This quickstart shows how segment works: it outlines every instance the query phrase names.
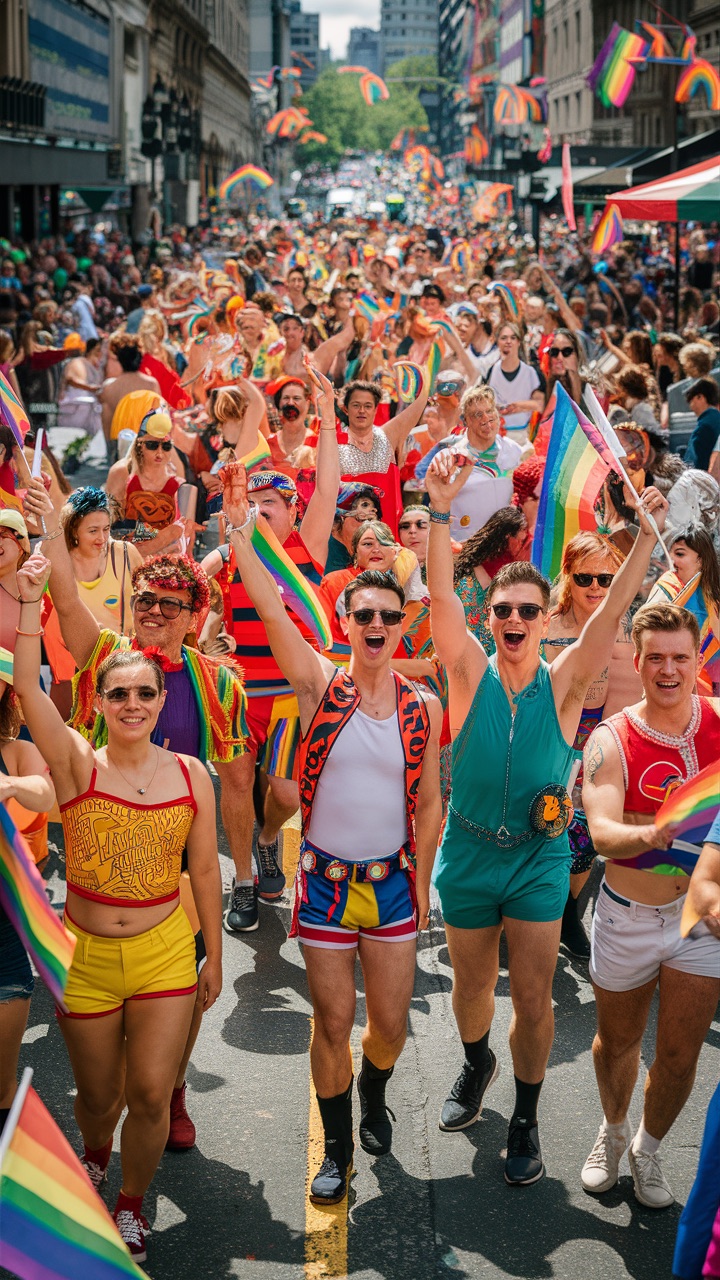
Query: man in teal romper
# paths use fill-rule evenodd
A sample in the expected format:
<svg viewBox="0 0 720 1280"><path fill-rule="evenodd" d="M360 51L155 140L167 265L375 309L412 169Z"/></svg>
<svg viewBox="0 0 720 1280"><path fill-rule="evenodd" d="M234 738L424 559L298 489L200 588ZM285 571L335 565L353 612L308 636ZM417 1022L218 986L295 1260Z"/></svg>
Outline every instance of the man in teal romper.
<svg viewBox="0 0 720 1280"><path fill-rule="evenodd" d="M536 1182L544 1173L538 1133L537 1106L554 1034L552 989L563 911L569 888L570 853L565 830L573 814L567 790L576 754L572 748L589 685L609 662L621 620L641 586L656 539L643 515L650 512L662 530L668 503L655 488L645 489L638 507L640 530L603 603L585 625L579 639L549 666L538 655L548 616L550 583L525 561L504 566L490 584L486 598L497 653L490 659L466 627L463 606L453 590L453 562L449 522L450 505L473 468L445 450L434 457L425 480L431 503L427 572L434 645L448 675L450 724L453 739L451 800L436 873L454 975L453 1006L465 1054L462 1070L442 1110L439 1128L451 1132L468 1127L481 1115L483 1094L498 1074L496 1058L489 1046L502 928L506 932L513 1013L509 1035L517 1096L509 1127L505 1179L512 1186Z"/></svg>

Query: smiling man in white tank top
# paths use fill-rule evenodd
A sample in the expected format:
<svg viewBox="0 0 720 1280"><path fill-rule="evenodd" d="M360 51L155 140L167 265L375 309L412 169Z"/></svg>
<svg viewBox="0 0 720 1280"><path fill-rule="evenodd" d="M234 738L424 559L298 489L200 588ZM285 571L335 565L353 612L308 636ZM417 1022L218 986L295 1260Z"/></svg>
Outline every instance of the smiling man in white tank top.
<svg viewBox="0 0 720 1280"><path fill-rule="evenodd" d="M356 1007L355 961L358 954L364 975L367 1021L362 1037L363 1059L358 1085L361 1107L359 1136L363 1149L376 1156L389 1152L393 1133L385 1103L385 1087L404 1044L414 980L417 927L428 924L430 878L441 819L438 748L442 717L439 701L392 672L390 664L401 634L405 592L392 574L366 570L345 588L347 616L342 622L352 651L347 673L303 641L289 618L274 581L255 554L250 538L257 509L248 507L245 469L239 464L225 469L224 511L230 523L229 536L247 590L263 623L276 660L297 693L301 721L300 790L303 832L292 934L302 941L315 1021L310 1062L325 1134L325 1159L311 1186L310 1197L315 1203L335 1203L346 1196L353 1158L352 1092L353 1070L349 1041Z"/></svg>

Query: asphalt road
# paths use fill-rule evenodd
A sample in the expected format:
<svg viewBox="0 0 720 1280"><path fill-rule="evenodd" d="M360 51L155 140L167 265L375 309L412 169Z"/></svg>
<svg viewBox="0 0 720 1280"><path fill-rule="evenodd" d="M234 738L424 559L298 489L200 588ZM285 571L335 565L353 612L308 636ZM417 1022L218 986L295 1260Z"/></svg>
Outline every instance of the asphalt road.
<svg viewBox="0 0 720 1280"><path fill-rule="evenodd" d="M507 972L501 969L493 1043L501 1065L501 1077L489 1092L482 1120L461 1135L441 1134L437 1125L438 1110L458 1070L460 1057L450 1000L451 974L441 922L421 941L408 1041L387 1093L397 1119L392 1155L374 1160L358 1149L349 1206L313 1210L306 1199L307 1168L316 1169L318 1124L311 1111L308 1061L310 1010L301 953L289 939L290 897L277 906L261 906L261 929L252 935L224 937L224 990L205 1022L188 1074L188 1104L199 1133L195 1150L164 1156L145 1205L152 1228L146 1271L153 1280L314 1280L343 1276L357 1280L497 1280L501 1277L534 1277L653 1280L669 1277L677 1221L694 1176L705 1110L719 1074L720 1023L714 1023L702 1054L694 1093L664 1147L664 1167L679 1202L667 1212L655 1213L636 1203L626 1166L617 1188L599 1200L582 1192L578 1173L595 1138L600 1116L590 1053L595 1010L586 968L560 958L555 981L556 1037L541 1104L541 1137L548 1176L534 1187L513 1190L504 1185L502 1155L513 1098L513 1079L507 1043L510 1008ZM33 1066L35 1087L72 1142L79 1142L72 1112L73 1082L48 993L38 982L20 1064ZM61 846L46 873L52 899L58 904L64 896ZM111 1209L121 1180L117 1138L106 1198ZM354 1049L357 1057L364 1007L360 977ZM640 1090L633 1102L633 1117L640 1120ZM229 885L230 863L223 857L223 880ZM647 1061L652 1055L652 1028L645 1043ZM292 861L293 836L287 837L286 860Z"/></svg>

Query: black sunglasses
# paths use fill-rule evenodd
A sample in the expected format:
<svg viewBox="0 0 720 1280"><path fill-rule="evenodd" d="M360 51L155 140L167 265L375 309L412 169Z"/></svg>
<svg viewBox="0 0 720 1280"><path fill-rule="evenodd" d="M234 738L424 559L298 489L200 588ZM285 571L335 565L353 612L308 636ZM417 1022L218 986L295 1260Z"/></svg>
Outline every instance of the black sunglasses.
<svg viewBox="0 0 720 1280"><path fill-rule="evenodd" d="M416 521L399 523L398 527L399 531L407 531L414 528L423 529L429 527L429 519L424 519L423 517L419 517Z"/></svg>
<svg viewBox="0 0 720 1280"><path fill-rule="evenodd" d="M127 702L132 692L135 692L139 700L143 702L150 702L159 697L159 690L148 686L142 686L133 691L120 686L108 690L99 696L112 703L120 703Z"/></svg>
<svg viewBox="0 0 720 1280"><path fill-rule="evenodd" d="M163 441L151 440L143 440L141 442L148 451L154 452L160 449L165 452L169 452L172 450L173 446L171 442L167 440Z"/></svg>
<svg viewBox="0 0 720 1280"><path fill-rule="evenodd" d="M536 619L543 610L541 605L528 603L517 606L513 606L509 604L499 604L490 606L497 619L501 621L508 620L515 610L523 621L531 621Z"/></svg>
<svg viewBox="0 0 720 1280"><path fill-rule="evenodd" d="M361 608L357 610L349 611L349 615L355 617L357 622L360 626L366 626L372 623L375 617L379 615L384 625L389 626L394 626L399 624L405 616L405 612L401 610L394 610L384 609L374 610L370 608Z"/></svg>
<svg viewBox="0 0 720 1280"><path fill-rule="evenodd" d="M551 358L557 358L559 355L566 358L576 354L574 348L568 347L561 348L553 346L549 350L549 354Z"/></svg>
<svg viewBox="0 0 720 1280"><path fill-rule="evenodd" d="M601 588L606 589L610 587L613 581L615 575L610 573L590 574L592 573L575 573L572 575L575 583L580 587L586 588L592 585L595 580Z"/></svg>
<svg viewBox="0 0 720 1280"><path fill-rule="evenodd" d="M155 605L159 606L162 616L169 620L176 620L182 610L192 611L192 606L170 598L160 598L149 592L145 592L133 597L130 605L140 613L149 612Z"/></svg>

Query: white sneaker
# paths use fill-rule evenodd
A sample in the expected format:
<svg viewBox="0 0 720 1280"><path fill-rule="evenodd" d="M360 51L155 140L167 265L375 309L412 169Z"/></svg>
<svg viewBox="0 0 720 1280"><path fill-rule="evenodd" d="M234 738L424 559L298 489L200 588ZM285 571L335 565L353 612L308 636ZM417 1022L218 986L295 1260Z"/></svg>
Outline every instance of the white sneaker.
<svg viewBox="0 0 720 1280"><path fill-rule="evenodd" d="M674 1203L674 1195L662 1171L657 1153L652 1155L642 1150L636 1151L631 1147L628 1153L629 1162L634 1184L635 1197L641 1204L653 1209L665 1209Z"/></svg>
<svg viewBox="0 0 720 1280"><path fill-rule="evenodd" d="M627 1121L623 1133L618 1137L611 1136L604 1126L601 1126L594 1146L586 1161L581 1174L582 1186L588 1193L601 1194L615 1186L618 1180L620 1162L630 1143L632 1135L629 1123Z"/></svg>

